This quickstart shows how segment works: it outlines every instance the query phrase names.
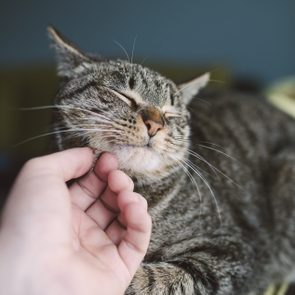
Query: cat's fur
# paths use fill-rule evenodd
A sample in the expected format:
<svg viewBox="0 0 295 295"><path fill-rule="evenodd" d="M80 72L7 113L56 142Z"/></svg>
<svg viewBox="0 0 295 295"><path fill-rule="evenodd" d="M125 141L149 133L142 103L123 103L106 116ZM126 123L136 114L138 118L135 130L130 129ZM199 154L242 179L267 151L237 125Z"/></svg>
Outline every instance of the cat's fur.
<svg viewBox="0 0 295 295"><path fill-rule="evenodd" d="M126 294L214 294L218 295L258 293L262 291L270 281L284 279L295 267L295 122L289 117L261 101L240 95L227 95L207 98L205 103L193 97L208 79L207 75L179 87L159 74L139 65L120 60L101 60L82 53L50 27L49 31L58 55L58 74L63 80L57 96L58 112L56 123L72 131L59 133L57 137L60 149L76 146L89 146L99 151L111 151L117 156L121 168L132 177L136 185L135 189L147 199L153 222L153 230L148 252L128 289ZM153 137L149 138L145 114L151 118L157 117L162 126Z"/></svg>

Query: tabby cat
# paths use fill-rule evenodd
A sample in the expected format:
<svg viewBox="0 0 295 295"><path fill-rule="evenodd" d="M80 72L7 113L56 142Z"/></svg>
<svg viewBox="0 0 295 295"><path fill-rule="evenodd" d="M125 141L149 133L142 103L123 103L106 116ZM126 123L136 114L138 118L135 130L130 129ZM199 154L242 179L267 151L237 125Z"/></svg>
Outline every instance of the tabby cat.
<svg viewBox="0 0 295 295"><path fill-rule="evenodd" d="M205 103L194 96L208 83L209 75L204 75L188 83L177 86L170 80L141 65L123 60L106 60L83 53L53 28L48 30L57 54L58 72L62 82L56 100L57 115L55 121L59 149L87 145L98 152L109 151L116 155L121 169L131 176L135 183L135 190L147 199L153 222L153 230L148 252L125 294L207 294L225 295L230 294L259 294L271 280L294 279L291 275L295 268L295 124L291 118L259 100L240 95L221 95L217 97L208 97Z"/></svg>

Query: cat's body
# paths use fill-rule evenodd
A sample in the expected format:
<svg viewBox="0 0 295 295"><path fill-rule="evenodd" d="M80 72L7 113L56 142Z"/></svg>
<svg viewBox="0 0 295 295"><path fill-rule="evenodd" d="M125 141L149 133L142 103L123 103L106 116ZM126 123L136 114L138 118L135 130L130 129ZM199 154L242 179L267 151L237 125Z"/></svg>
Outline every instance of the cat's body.
<svg viewBox="0 0 295 295"><path fill-rule="evenodd" d="M295 148L294 144L295 122L266 104L250 98L231 94L213 98L209 105L196 100L191 109L199 109L192 117L192 145L195 151L216 168L221 169L225 176L211 168L205 163L191 155L190 160L205 171L206 180L214 191L216 203L205 183L196 176L196 181L202 196L201 201L196 193L194 185L186 174L183 183L173 182L175 196L166 198L155 184L145 189L138 187L138 191L152 200L150 212L154 222L154 226L149 251L140 276L147 277L133 280L137 294L174 294L171 290L175 290L175 294L247 294L251 291L261 294L269 282L284 280L295 268L295 229L294 225L295 215ZM208 144L214 141L218 146ZM159 202L154 201L156 194Z"/></svg>
<svg viewBox="0 0 295 295"><path fill-rule="evenodd" d="M186 107L190 100L204 84L204 77L178 88L169 80L145 68L122 61L94 61L66 43L56 31L50 31L60 55L59 75L65 80L58 95L59 114L58 121L75 132L69 135L61 133L57 136L60 148L87 145L100 151L107 150L117 155L120 165L135 181L135 189L147 199L153 222L153 230L149 249L145 259L128 289L126 294L214 294L219 295L256 293L262 291L271 280L282 280L295 270L295 121L259 100L236 95L227 95L205 99L206 103L196 99L188 106L192 110L190 121Z"/></svg>

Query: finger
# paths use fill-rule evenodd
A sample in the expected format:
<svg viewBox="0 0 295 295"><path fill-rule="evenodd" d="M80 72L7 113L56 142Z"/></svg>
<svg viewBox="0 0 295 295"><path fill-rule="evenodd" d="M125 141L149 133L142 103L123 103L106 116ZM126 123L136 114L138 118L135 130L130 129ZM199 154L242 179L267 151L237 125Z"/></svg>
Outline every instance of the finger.
<svg viewBox="0 0 295 295"><path fill-rule="evenodd" d="M107 228L105 232L113 242L114 244L118 245L121 241L124 236L126 232L127 222L125 216L124 218L124 214L121 214L117 216L116 217ZM124 203L140 202L142 207L146 210L147 210L147 203L143 197L139 194L134 192L124 191L120 193L120 199L124 198Z"/></svg>
<svg viewBox="0 0 295 295"><path fill-rule="evenodd" d="M100 263L106 264L111 266L118 267L118 263L124 263L120 261L120 257L116 246L104 231L99 228L96 223L79 208L75 206L74 207L73 213L76 217L77 222L75 226L75 232L76 234L74 238L73 245L74 249L78 251L81 250L81 247L91 254L95 257L99 259Z"/></svg>
<svg viewBox="0 0 295 295"><path fill-rule="evenodd" d="M146 204L146 202L139 201L135 202L131 202L129 195L125 193L118 196L118 203L127 224L127 230L125 235L123 239L118 246L118 250L122 259L132 275L134 274L145 255L147 250L150 238L151 230L151 219L144 204Z"/></svg>
<svg viewBox="0 0 295 295"><path fill-rule="evenodd" d="M65 181L80 177L86 173L90 169L94 159L94 156L90 148L74 148L63 151L40 157L28 161L24 168L26 171L26 173L33 173L37 174L44 173L49 173L58 176Z"/></svg>
<svg viewBox="0 0 295 295"><path fill-rule="evenodd" d="M70 191L72 202L76 205L83 210L86 210L98 197L105 189L108 175L111 171L117 169L118 165L116 158L112 154L108 153L103 153L99 159L96 164L93 172L91 172L75 183L70 187Z"/></svg>
<svg viewBox="0 0 295 295"><path fill-rule="evenodd" d="M117 194L123 191L133 191L134 187L134 183L133 183L132 179L123 172L119 170L114 170L109 173L108 178L108 186L105 191L100 198L104 205L109 209L114 212L118 212L119 208L117 202Z"/></svg>
<svg viewBox="0 0 295 295"><path fill-rule="evenodd" d="M117 215L118 213L115 212L109 209L99 200L96 200L85 212L103 231L112 222Z"/></svg>
<svg viewBox="0 0 295 295"><path fill-rule="evenodd" d="M147 210L147 201L139 194L135 192L123 191L122 191L119 196L118 198L118 202L120 202L120 207L124 206L124 204L129 204L133 202L140 202L143 209ZM117 218L120 224L125 228L127 227L127 222L124 214L121 213Z"/></svg>
<svg viewBox="0 0 295 295"><path fill-rule="evenodd" d="M126 233L126 227L125 227L116 219L113 220L113 221L108 227L105 231L111 241L116 245L118 245L119 244Z"/></svg>
<svg viewBox="0 0 295 295"><path fill-rule="evenodd" d="M112 241L108 237L105 232L100 229L94 221L81 210L77 207L74 207L73 214L75 218L76 222L74 224L74 228L75 232L73 242L73 246L77 251L81 247L85 249L89 252L93 254L97 254L99 248L104 246L111 245Z"/></svg>
<svg viewBox="0 0 295 295"><path fill-rule="evenodd" d="M116 193L118 193L124 190L128 190L132 191L134 188L134 184L132 180L128 175L123 172L119 170L113 170L108 176L108 182L110 190Z"/></svg>
<svg viewBox="0 0 295 295"><path fill-rule="evenodd" d="M106 232L110 239L117 245L119 244L126 232L127 223L124 214L120 213L108 226L106 230ZM146 211L147 210L147 206L146 201L142 198L140 194L134 192L126 191L122 191L120 194L120 199L124 199L125 204L131 203L134 202L141 202L143 207Z"/></svg>
<svg viewBox="0 0 295 295"><path fill-rule="evenodd" d="M119 213L119 208L117 204L117 194L122 190L132 190L134 186L132 180L126 174L118 170L114 170L109 173L108 177L108 185L106 189L98 200L89 207L86 211L87 215L91 217L97 224L102 230L106 229L109 225Z"/></svg>
<svg viewBox="0 0 295 295"><path fill-rule="evenodd" d="M106 152L102 154L96 164L94 170L94 172L98 178L105 182L107 182L110 171L118 169L118 164L117 160L115 156L107 152Z"/></svg>

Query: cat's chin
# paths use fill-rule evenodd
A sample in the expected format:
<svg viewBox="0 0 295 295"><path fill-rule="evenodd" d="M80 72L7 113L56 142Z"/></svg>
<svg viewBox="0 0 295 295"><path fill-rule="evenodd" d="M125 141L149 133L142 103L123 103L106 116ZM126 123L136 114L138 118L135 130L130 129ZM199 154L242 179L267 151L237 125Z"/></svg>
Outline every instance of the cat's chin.
<svg viewBox="0 0 295 295"><path fill-rule="evenodd" d="M116 148L112 151L116 156L119 163L119 169L126 170L130 171L136 175L137 173L142 174L148 174L161 169L163 165L163 160L157 152L151 148L147 146L138 147L136 146L121 146Z"/></svg>

